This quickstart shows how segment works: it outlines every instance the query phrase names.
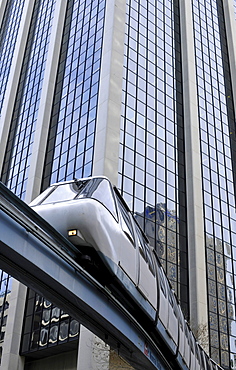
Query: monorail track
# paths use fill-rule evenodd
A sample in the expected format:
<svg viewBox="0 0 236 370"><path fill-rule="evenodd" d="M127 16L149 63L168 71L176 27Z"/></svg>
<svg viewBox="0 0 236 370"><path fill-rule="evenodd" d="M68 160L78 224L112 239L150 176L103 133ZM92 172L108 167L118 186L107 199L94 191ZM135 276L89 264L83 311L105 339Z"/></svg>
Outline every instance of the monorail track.
<svg viewBox="0 0 236 370"><path fill-rule="evenodd" d="M79 265L74 259L76 248L58 233L45 221L23 202L7 189L4 185L0 183L0 267L25 284L54 302L95 333L116 350L136 369L149 369L170 370L177 367L171 366L153 339L149 334L113 294L103 286ZM61 270L53 273L47 265L50 261L52 265L51 270ZM62 275L66 277L60 281Z"/></svg>

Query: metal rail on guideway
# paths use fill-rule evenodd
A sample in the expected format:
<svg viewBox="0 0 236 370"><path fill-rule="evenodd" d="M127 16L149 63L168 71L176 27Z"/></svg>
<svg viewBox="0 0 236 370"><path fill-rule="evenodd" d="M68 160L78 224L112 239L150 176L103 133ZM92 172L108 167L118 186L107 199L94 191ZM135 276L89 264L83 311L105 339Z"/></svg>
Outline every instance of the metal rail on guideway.
<svg viewBox="0 0 236 370"><path fill-rule="evenodd" d="M172 369L167 363L154 342L139 324L111 294L76 263L73 258L76 252L76 248L30 208L0 182L0 268L55 303L102 339L114 349L119 349L119 353L136 369L163 370Z"/></svg>

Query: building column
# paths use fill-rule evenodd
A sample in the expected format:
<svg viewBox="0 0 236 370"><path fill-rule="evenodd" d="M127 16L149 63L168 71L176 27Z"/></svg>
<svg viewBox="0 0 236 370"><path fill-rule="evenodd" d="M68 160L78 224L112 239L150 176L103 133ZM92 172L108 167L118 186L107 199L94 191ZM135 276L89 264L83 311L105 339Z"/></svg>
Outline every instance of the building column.
<svg viewBox="0 0 236 370"><path fill-rule="evenodd" d="M190 317L191 327L196 331L200 327L208 322L207 297L206 263L205 258L204 226L203 211L202 178L201 173L200 141L199 132L199 124L197 94L196 77L196 68L195 64L193 24L192 13L192 4L191 0L180 0L180 9L182 60L183 88L184 117L185 133L186 182L186 193L188 212L187 216L188 226L188 246L190 291L189 289L190 305Z"/></svg>
<svg viewBox="0 0 236 370"><path fill-rule="evenodd" d="M30 24L35 0L26 0L24 7L16 45L11 68L7 85L2 112L0 120L0 173L2 168L5 155L6 146L11 123L11 120L13 112L15 99L17 91L24 54L25 46L27 41Z"/></svg>
<svg viewBox="0 0 236 370"><path fill-rule="evenodd" d="M122 85L124 54L125 21L126 7L126 0L108 0L106 6L105 23L103 45L103 54L101 68L100 84L99 91L98 108L94 157L93 166L93 175L103 175L108 177L113 184L117 185L118 177L119 144L120 140L120 121L121 113Z"/></svg>
<svg viewBox="0 0 236 370"><path fill-rule="evenodd" d="M83 326L81 325L79 342L78 355L77 370L109 370L109 363L110 347L103 342L100 338L95 335Z"/></svg>
<svg viewBox="0 0 236 370"><path fill-rule="evenodd" d="M45 72L39 109L34 138L34 142L32 150L32 155L28 178L27 189L26 191L25 202L28 203L40 193L41 183L43 174L44 162L47 145L48 135L50 123L51 110L54 94L54 90L56 81L58 61L59 61L62 38L67 5L67 0L57 0L53 22L46 67Z"/></svg>
<svg viewBox="0 0 236 370"><path fill-rule="evenodd" d="M2 356L1 369L16 370L24 370L24 357L19 356L19 352L21 339L23 319L24 314L25 302L26 295L27 289L24 285L12 278L12 289L10 295L9 304L9 308L6 327Z"/></svg>

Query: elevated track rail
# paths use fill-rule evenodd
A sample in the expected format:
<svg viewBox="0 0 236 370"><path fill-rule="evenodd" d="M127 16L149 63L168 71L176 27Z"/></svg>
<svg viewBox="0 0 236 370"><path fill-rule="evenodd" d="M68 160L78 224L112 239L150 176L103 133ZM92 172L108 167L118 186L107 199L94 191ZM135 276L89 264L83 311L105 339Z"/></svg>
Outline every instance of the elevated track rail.
<svg viewBox="0 0 236 370"><path fill-rule="evenodd" d="M113 295L93 278L80 266L75 262L76 248L28 206L0 183L0 268L7 272L20 281L52 301L97 335L113 348L119 350L120 355L126 359L135 369L164 370L171 370L172 368L150 336Z"/></svg>

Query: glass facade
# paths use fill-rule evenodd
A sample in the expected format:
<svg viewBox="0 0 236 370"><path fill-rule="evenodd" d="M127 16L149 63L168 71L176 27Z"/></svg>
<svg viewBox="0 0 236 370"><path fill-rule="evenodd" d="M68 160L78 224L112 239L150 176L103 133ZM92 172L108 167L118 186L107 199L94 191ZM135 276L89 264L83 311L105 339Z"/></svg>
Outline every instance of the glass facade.
<svg viewBox="0 0 236 370"><path fill-rule="evenodd" d="M85 177L91 175L96 119L101 57L105 7L105 1L91 0L69 0L67 5L64 28L55 88L45 165L43 180L43 188L54 182L72 179L76 177ZM52 351L52 347L62 343L67 349L76 348L79 335L79 323L57 307L37 294L30 290L28 294L21 347L21 353L25 355L39 350Z"/></svg>
<svg viewBox="0 0 236 370"><path fill-rule="evenodd" d="M13 54L15 49L16 42L22 14L24 5L24 0L16 1L18 0L11 0L6 3L6 5L0 30L0 101L0 116L2 109L6 88L12 63ZM11 292L12 278L7 274L1 270L0 271L0 342L0 363L1 365L2 350L4 343L5 333L5 329L7 321L9 304L9 300Z"/></svg>
<svg viewBox="0 0 236 370"><path fill-rule="evenodd" d="M187 318L188 316L188 290L187 267L186 234L185 185L184 144L182 100L182 89L180 39L179 6L178 1L172 0L128 0L126 7L126 28L125 39L122 110L119 171L119 187L130 208L136 213L136 217L148 236L151 243L156 250L171 282L173 287L178 295Z"/></svg>
<svg viewBox="0 0 236 370"><path fill-rule="evenodd" d="M118 187L156 251L182 306L186 319L190 319L187 228L186 179L182 79L181 46L179 0L126 0L124 4L126 13L122 97L122 108L120 124ZM214 360L228 369L236 368L236 344L235 307L236 275L236 218L235 214L236 154L235 118L223 5L223 0L190 0L192 8L200 139L207 281L210 353ZM59 60L55 67L57 72L45 158L42 182L42 190L55 182L90 176L92 172L99 92L106 5L106 0L68 0L66 10ZM56 0L35 0L14 107L1 179L12 190L24 200L44 77L55 8L58 4ZM21 354L27 354L44 349L49 351L58 344L78 343L79 324L64 312L42 297L29 290L25 314ZM25 0L8 0L6 6L0 31L0 114L2 106ZM0 346L0 357L4 335L12 280L8 275L0 270L0 325L1 329ZM236 19L236 0L233 0L234 7Z"/></svg>
<svg viewBox="0 0 236 370"><path fill-rule="evenodd" d="M0 31L0 85L0 115L1 112L7 84L12 63L12 59L15 48L17 37L24 5L24 0L9 0L6 4L6 8L4 13L3 20Z"/></svg>
<svg viewBox="0 0 236 370"><path fill-rule="evenodd" d="M70 0L68 4L60 58L52 114L43 182L43 188L47 187L54 182L90 176L92 173L92 167L95 133L98 95L102 47L105 7L105 0Z"/></svg>
<svg viewBox="0 0 236 370"><path fill-rule="evenodd" d="M224 23L223 5L221 0L192 0L194 31L195 53L196 63L200 133L204 210L207 274L210 341L210 352L214 360L226 368L235 368L236 339L235 316L235 267L236 223L235 210L234 165L231 144L235 145L235 117L232 102L232 94L229 73L229 66L226 37Z"/></svg>
<svg viewBox="0 0 236 370"><path fill-rule="evenodd" d="M2 175L2 180L14 192L23 199L25 194L32 150L32 146L34 139L35 126L37 119L46 62L55 5L55 0L36 0L27 42L21 74L20 80L17 93L10 130Z"/></svg>

